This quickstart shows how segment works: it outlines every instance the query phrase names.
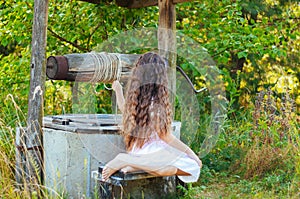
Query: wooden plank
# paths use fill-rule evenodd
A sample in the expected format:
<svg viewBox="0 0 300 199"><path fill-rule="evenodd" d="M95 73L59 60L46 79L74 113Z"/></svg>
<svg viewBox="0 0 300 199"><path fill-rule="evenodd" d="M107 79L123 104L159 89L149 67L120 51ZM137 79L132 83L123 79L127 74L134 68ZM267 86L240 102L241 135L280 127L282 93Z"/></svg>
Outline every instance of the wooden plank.
<svg viewBox="0 0 300 199"><path fill-rule="evenodd" d="M25 132L23 128L21 127L17 127L16 130L15 145L16 147L15 154L16 152L15 157L16 157L15 172L16 180L20 186L21 185L25 182L24 181L23 177L25 176L24 169L25 163L25 159L23 151L19 149L22 148L24 145L24 136Z"/></svg>
<svg viewBox="0 0 300 199"><path fill-rule="evenodd" d="M130 8L140 8L152 6L157 6L158 4L158 0L116 0L116 3L118 6ZM108 1L98 0L81 0L83 1L95 4L100 4L102 2L106 2ZM172 0L174 1L170 1L174 4L182 3L186 2L190 2L194 0Z"/></svg>
<svg viewBox="0 0 300 199"><path fill-rule="evenodd" d="M101 0L80 0L82 1L89 2L87 3L100 4L101 2Z"/></svg>
<svg viewBox="0 0 300 199"><path fill-rule="evenodd" d="M161 0L125 0L127 1L122 0L118 0L116 1L117 5L124 7L131 8L139 8L152 6L156 6L160 3L157 3ZM188 2L190 2L193 0L172 0L174 1L169 1L173 4Z"/></svg>
<svg viewBox="0 0 300 199"><path fill-rule="evenodd" d="M74 133L85 134L120 134L121 126L120 128L121 120L121 115L99 114L92 115L90 114L79 114L77 115L66 115L48 116L44 117L43 123L43 127L46 128L61 130L70 132ZM69 121L64 123L63 121Z"/></svg>
<svg viewBox="0 0 300 199"><path fill-rule="evenodd" d="M43 96L45 88L45 83L46 77L45 73L46 69L46 42L47 34L48 12L48 0L34 0L34 14L32 34L32 47L31 60L30 83L30 90L28 104L28 109L26 143L25 141L27 150L25 148L26 156L26 172L28 176L26 180L28 181L27 185L32 186L40 184L43 180L42 166L43 158L43 154L41 150L37 150L42 144L42 129L43 107ZM38 187L30 187L30 189L39 190Z"/></svg>
<svg viewBox="0 0 300 199"><path fill-rule="evenodd" d="M115 173L109 178L108 182L117 186L124 184L124 181L137 180L148 178L153 178L158 177L144 171L137 171L133 172L125 173L120 170ZM105 182L103 181L102 180L102 170L103 172L104 165L100 165L96 174L93 174L94 175L93 177L97 180L101 182ZM95 173L95 171L93 172Z"/></svg>

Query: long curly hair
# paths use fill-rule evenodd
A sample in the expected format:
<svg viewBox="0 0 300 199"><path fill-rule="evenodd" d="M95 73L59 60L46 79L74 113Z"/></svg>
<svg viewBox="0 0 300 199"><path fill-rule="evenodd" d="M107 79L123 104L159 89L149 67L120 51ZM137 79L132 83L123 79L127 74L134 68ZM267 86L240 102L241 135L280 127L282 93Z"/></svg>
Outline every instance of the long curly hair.
<svg viewBox="0 0 300 199"><path fill-rule="evenodd" d="M156 53L150 52L141 56L137 62L135 68L133 68L131 77L128 83L127 94L125 97L125 104L123 116L123 134L126 147L128 151L132 150L133 146L140 149L144 144L152 138L153 139L155 131L159 137L162 138L170 133L171 129L171 121L172 115L168 89L168 81L167 76L168 66L167 62Z"/></svg>

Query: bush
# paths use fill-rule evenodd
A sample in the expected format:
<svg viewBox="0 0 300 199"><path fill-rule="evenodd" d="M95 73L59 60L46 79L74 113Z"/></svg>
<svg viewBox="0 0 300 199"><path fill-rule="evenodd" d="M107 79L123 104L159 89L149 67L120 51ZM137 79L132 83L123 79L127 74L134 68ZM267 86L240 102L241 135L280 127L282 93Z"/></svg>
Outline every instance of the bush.
<svg viewBox="0 0 300 199"><path fill-rule="evenodd" d="M297 140L298 134L296 124L296 115L294 112L294 101L289 97L289 93L282 97L282 100L279 104L275 98L272 91L270 89L266 92L262 91L256 96L255 108L253 112L253 124L249 135L253 143L242 162L245 167L245 178L256 177L254 176L260 177L277 169L282 169L288 172L295 167L295 157L297 157L297 147L299 143Z"/></svg>

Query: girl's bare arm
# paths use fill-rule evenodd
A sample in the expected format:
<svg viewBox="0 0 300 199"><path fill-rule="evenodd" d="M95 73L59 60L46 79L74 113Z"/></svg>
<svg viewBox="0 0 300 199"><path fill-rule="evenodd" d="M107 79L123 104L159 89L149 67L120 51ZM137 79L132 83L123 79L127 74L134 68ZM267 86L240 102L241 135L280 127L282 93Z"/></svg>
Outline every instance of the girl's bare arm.
<svg viewBox="0 0 300 199"><path fill-rule="evenodd" d="M202 163L198 156L185 144L180 140L173 135L174 134L170 134L163 138L162 139L171 146L177 149L178 150L183 152L187 154L188 156L196 161L200 167L200 168L202 167Z"/></svg>

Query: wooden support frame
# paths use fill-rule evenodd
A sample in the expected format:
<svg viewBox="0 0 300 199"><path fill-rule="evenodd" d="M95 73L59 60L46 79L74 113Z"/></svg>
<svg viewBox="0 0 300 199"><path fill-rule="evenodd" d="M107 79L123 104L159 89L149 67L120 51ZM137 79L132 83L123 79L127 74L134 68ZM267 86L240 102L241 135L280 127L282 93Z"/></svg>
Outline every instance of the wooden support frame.
<svg viewBox="0 0 300 199"><path fill-rule="evenodd" d="M32 35L32 49L31 60L30 83L30 89L28 105L27 129L26 134L25 146L28 150L26 155L27 161L26 171L28 178L29 185L33 185L31 183L38 185L43 182L43 174L42 170L43 166L43 153L40 149L42 144L43 108L43 97L45 89L46 71L46 46L48 14L48 8L49 0L34 0L34 17ZM116 0L117 5L129 8L139 8L158 5L159 9L159 14L158 47L161 55L167 59L172 70L169 76L171 90L175 93L176 83L176 78L175 74L176 70L176 15L175 4L192 1L190 0ZM87 2L99 4L102 0L83 0Z"/></svg>
<svg viewBox="0 0 300 199"><path fill-rule="evenodd" d="M173 0L159 0L159 18L158 39L158 48L160 52L161 53L159 54L168 59L170 66L170 67L175 68L176 66L176 13L175 4L171 1Z"/></svg>
<svg viewBox="0 0 300 199"><path fill-rule="evenodd" d="M116 0L116 3L118 6L130 8L140 8L152 6L157 6L159 1L160 0ZM95 4L99 4L104 1L102 0L80 0L83 1ZM187 2L191 2L193 0L172 0L171 3L175 4ZM109 2L109 1L110 0L106 1Z"/></svg>
<svg viewBox="0 0 300 199"><path fill-rule="evenodd" d="M32 34L32 45L30 79L30 91L28 101L27 131L25 137L25 150L26 164L25 171L27 175L27 179L26 180L30 187L28 188L35 190L34 184L38 185L43 182L43 163L42 140L42 130L43 108L43 97L45 88L46 72L46 41L47 35L48 13L48 8L49 0L34 0L34 14Z"/></svg>
<svg viewBox="0 0 300 199"><path fill-rule="evenodd" d="M159 5L160 0L116 0L117 5L122 6L120 7L135 8L140 8L144 7L155 6ZM171 0L170 3L174 4L186 2L192 1L190 0Z"/></svg>
<svg viewBox="0 0 300 199"><path fill-rule="evenodd" d="M170 68L168 75L170 94L170 101L173 106L173 113L175 110L175 106L174 106L176 91L176 60L177 56L176 41L176 10L175 5L172 0L160 0L158 1L159 11L159 17L158 40L158 45L159 53L160 55L168 60Z"/></svg>

